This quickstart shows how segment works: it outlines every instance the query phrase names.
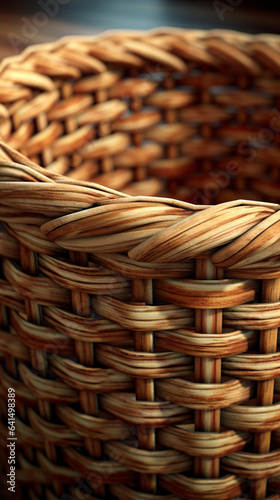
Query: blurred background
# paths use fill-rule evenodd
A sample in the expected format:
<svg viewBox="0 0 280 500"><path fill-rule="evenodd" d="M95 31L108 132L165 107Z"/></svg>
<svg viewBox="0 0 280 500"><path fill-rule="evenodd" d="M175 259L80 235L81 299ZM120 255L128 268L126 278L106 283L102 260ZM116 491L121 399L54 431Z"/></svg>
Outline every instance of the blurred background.
<svg viewBox="0 0 280 500"><path fill-rule="evenodd" d="M0 26L0 58L21 52L26 45L54 40L66 35L90 35L109 29L130 29L145 30L160 26L172 26L196 29L231 29L253 33L279 33L279 14L280 6L279 2L268 0L264 1L244 0L25 0L9 0L1 7Z"/></svg>

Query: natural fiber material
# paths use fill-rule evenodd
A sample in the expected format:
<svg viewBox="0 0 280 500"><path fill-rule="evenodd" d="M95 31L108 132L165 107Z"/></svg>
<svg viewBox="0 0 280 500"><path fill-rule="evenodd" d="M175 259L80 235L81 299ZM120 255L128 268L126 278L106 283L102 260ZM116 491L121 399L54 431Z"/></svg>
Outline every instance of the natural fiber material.
<svg viewBox="0 0 280 500"><path fill-rule="evenodd" d="M280 109L280 37L269 35L255 36L223 31L204 32L164 29L145 33L109 33L90 39L66 38L54 44L31 47L20 56L7 59L0 66L0 158L0 253L3 262L0 283L1 429L2 480L6 485L7 461L7 390L15 388L17 453L16 479L18 499L78 500L87 492L89 499L150 500L180 500L280 499L280 355L277 342L280 319L279 167Z"/></svg>

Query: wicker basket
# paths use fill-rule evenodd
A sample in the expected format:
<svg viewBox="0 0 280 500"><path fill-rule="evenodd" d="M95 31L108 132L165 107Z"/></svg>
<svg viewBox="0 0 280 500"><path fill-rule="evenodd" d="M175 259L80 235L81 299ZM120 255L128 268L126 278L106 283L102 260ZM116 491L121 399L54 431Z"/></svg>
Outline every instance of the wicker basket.
<svg viewBox="0 0 280 500"><path fill-rule="evenodd" d="M280 318L280 170L280 37L269 35L252 36L234 32L163 29L149 32L112 32L93 38L67 38L56 43L32 47L19 56L6 59L0 67L1 162L0 167L0 251L2 266L0 301L1 408L2 481L6 485L8 466L7 388L16 389L16 498L52 500L64 499L177 500L280 499L280 367L280 354L277 341Z"/></svg>

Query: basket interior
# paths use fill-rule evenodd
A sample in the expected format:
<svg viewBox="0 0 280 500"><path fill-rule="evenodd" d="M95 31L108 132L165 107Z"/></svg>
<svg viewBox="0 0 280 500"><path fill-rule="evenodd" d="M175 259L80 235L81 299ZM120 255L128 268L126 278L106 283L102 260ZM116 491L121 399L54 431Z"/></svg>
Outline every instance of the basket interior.
<svg viewBox="0 0 280 500"><path fill-rule="evenodd" d="M147 33L111 33L91 39L65 39L53 44L32 47L16 58L11 58L2 63L0 79L0 102L4 103L0 133L6 143L49 170L77 180L94 182L131 195L165 196L198 204L214 204L239 198L273 202L279 200L279 148L280 112L278 108L279 96L279 68L273 60L279 49L279 38L273 36L265 38L224 31L202 32L165 29Z"/></svg>

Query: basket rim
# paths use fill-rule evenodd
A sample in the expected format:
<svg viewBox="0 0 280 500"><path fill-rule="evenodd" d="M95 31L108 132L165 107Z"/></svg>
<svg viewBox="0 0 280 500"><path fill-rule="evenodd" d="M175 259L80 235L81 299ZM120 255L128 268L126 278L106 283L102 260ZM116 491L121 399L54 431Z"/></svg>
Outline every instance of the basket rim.
<svg viewBox="0 0 280 500"><path fill-rule="evenodd" d="M117 200L122 203L127 203L132 201L158 203L166 204L174 207L188 209L197 211L209 209L216 207L232 207L246 205L262 207L269 207L274 209L275 211L280 210L280 204L276 203L246 199L237 199L217 204L203 205L195 204L185 201L179 200L175 198L171 198L156 196L144 196L142 195L134 196L126 194L120 191L115 190L90 181L81 181L73 180L64 175L47 172L42 166L37 164L30 160L24 155L13 148L7 145L4 141L0 139L0 147L11 157L11 161L4 160L0 160L0 166L5 165L8 163L13 165L24 166L35 171L44 176L48 180L43 180L43 183L50 182L51 184L59 182L61 186L65 180L65 184L90 188L101 189L104 193L104 198L106 198L106 193L116 195L112 198L102 199L98 204L105 202L106 204L115 203ZM5 184L10 183L14 183L14 181L6 181ZM24 185L26 181L20 182ZM17 186L21 183L17 181Z"/></svg>
<svg viewBox="0 0 280 500"><path fill-rule="evenodd" d="M93 35L67 35L48 42L43 42L27 46L20 54L4 57L0 63L0 76L10 63L15 62L22 62L30 55L39 51L53 49L62 47L69 42L86 42L105 39L115 36L136 36L140 38L144 38L148 35L181 34L189 34L191 39L199 39L215 37L225 39L227 36L239 39L241 41L261 41L266 43L273 42L280 43L280 34L263 33L253 34L236 30L215 28L213 29L192 29L166 26L143 30L115 29L109 29Z"/></svg>

